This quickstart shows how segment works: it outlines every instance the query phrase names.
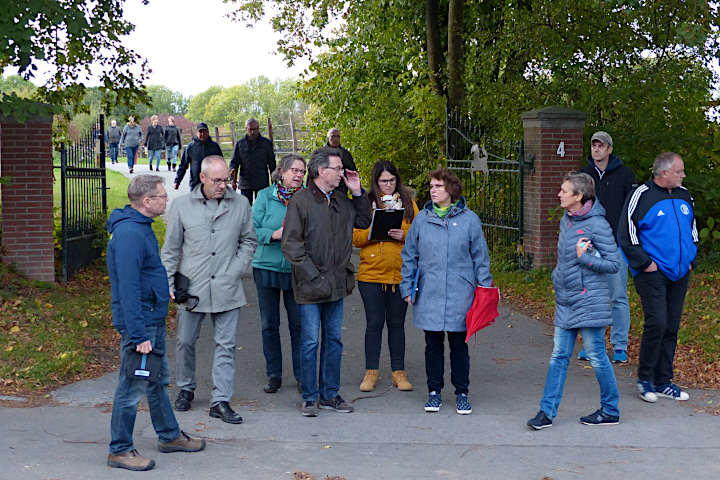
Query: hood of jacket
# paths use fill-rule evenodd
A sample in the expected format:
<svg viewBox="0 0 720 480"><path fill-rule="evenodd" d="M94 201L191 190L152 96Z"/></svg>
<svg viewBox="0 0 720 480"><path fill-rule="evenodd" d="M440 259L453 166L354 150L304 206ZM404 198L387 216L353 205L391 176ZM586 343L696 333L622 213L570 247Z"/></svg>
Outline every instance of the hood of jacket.
<svg viewBox="0 0 720 480"><path fill-rule="evenodd" d="M566 210L564 215L568 216L571 222L575 222L587 219L594 216L605 216L606 211L596 196L593 199L593 206L587 214L579 216L570 216Z"/></svg>
<svg viewBox="0 0 720 480"><path fill-rule="evenodd" d="M624 164L622 160L614 154L610 154L607 167L604 171L607 172L619 167ZM596 168L595 162L591 155L588 155L588 163L591 167Z"/></svg>
<svg viewBox="0 0 720 480"><path fill-rule="evenodd" d="M121 209L114 209L107 221L107 231L111 234L115 231L117 227L125 222L132 222L138 224L143 224L150 225L153 223L153 219L144 215L130 206L131 205L127 205Z"/></svg>
<svg viewBox="0 0 720 480"><path fill-rule="evenodd" d="M451 217L458 214L467 208L467 203L465 197L461 194L456 205L450 208L447 215L449 217ZM428 211L432 215L437 216L434 210L432 201L429 201L424 204L423 209Z"/></svg>

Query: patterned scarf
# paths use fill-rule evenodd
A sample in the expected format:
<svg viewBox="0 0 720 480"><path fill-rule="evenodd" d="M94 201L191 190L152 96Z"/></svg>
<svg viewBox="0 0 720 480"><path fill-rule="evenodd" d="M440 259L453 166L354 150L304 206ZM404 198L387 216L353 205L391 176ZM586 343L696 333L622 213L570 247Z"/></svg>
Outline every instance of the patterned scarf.
<svg viewBox="0 0 720 480"><path fill-rule="evenodd" d="M382 209L394 210L398 210L403 208L402 201L399 192L397 192L391 195L385 195L380 199L383 205ZM378 208L375 201L373 201L372 206L373 210Z"/></svg>
<svg viewBox="0 0 720 480"><path fill-rule="evenodd" d="M582 208L574 212L572 212L568 211L568 216L571 217L579 216L583 216L587 215L590 211L593 205L593 200L588 200L582 207Z"/></svg>
<svg viewBox="0 0 720 480"><path fill-rule="evenodd" d="M298 191L303 188L303 186L291 188L292 187L284 187L279 181L277 185L278 189L277 194L279 199L283 204L283 205L287 206L292 196Z"/></svg>

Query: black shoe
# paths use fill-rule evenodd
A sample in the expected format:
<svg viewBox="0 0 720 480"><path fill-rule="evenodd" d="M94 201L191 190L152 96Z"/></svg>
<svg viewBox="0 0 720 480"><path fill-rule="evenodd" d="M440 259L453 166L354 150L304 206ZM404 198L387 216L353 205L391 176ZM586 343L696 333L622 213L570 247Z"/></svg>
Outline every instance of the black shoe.
<svg viewBox="0 0 720 480"><path fill-rule="evenodd" d="M175 401L174 406L177 411L188 411L191 407L191 403L194 399L194 392L186 390L180 390L179 394Z"/></svg>
<svg viewBox="0 0 720 480"><path fill-rule="evenodd" d="M176 170L176 165L173 165L172 167L172 171L175 172Z"/></svg>
<svg viewBox="0 0 720 480"><path fill-rule="evenodd" d="M211 407L209 411L209 415L215 418L219 418L223 421L227 423L234 424L242 424L242 417L233 411L230 406L228 402L220 402L220 403Z"/></svg>
<svg viewBox="0 0 720 480"><path fill-rule="evenodd" d="M581 423L588 425L615 425L619 423L619 416L615 416L607 414L601 409L598 409L597 411L591 414L580 419Z"/></svg>
<svg viewBox="0 0 720 480"><path fill-rule="evenodd" d="M535 417L527 422L527 425L534 429L539 430L543 428L550 427L552 426L552 421L547 416L544 411L540 410Z"/></svg>
<svg viewBox="0 0 720 480"><path fill-rule="evenodd" d="M281 378L277 377L269 377L268 383L265 385L263 389L265 393L276 393L281 386L282 382Z"/></svg>
<svg viewBox="0 0 720 480"><path fill-rule="evenodd" d="M153 168L151 164L149 167L150 172L151 171L153 171Z"/></svg>

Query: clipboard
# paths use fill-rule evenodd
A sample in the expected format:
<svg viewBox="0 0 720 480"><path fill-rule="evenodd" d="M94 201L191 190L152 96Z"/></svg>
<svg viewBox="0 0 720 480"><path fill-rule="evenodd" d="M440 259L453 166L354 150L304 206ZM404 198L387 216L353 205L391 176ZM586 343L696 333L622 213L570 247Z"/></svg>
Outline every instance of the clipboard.
<svg viewBox="0 0 720 480"><path fill-rule="evenodd" d="M389 230L401 228L404 215L404 209L391 210L377 209L373 211L372 223L370 227L369 238L370 242L389 241L397 241L388 235Z"/></svg>

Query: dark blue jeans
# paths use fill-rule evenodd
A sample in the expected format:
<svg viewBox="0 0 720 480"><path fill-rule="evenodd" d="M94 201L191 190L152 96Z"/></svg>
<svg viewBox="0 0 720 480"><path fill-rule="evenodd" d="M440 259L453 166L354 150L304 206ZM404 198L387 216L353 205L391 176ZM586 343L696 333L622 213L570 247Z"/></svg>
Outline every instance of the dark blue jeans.
<svg viewBox="0 0 720 480"><path fill-rule="evenodd" d="M289 331L291 343L291 352L294 376L296 380L301 381L300 360L300 347L301 325L298 307L294 298L293 290L282 290L278 288L266 287L262 284L262 276L254 268L254 277L258 294L258 299L262 325L262 332L263 350L266 362L266 370L267 376L272 377L282 378L282 354L280 336L280 296L282 292L285 309L287 313Z"/></svg>
<svg viewBox="0 0 720 480"><path fill-rule="evenodd" d="M358 286L363 302L366 316L367 326L365 336L365 351L366 369L378 369L381 349L383 327L387 322L388 332L388 345L391 361L391 367L392 371L404 370L405 340L405 333L404 326L407 308L407 304L401 297L398 285L389 285L359 281Z"/></svg>
<svg viewBox="0 0 720 480"><path fill-rule="evenodd" d="M127 351L137 347L131 342L128 330L123 330L121 342L121 366L119 372L119 381L114 397L111 421L111 433L110 454L118 455L134 449L133 442L133 431L139 403L143 395L147 395L148 402L152 423L161 443L170 443L177 439L181 432L173 412L167 389L171 379L167 355L163 356L162 368L157 382L149 382L131 379L125 376L125 364ZM145 327L153 348L166 352L166 330L165 325Z"/></svg>
<svg viewBox="0 0 720 480"><path fill-rule="evenodd" d="M331 399L338 395L340 380L342 349L341 334L343 315L343 299L317 304L304 304L298 305L301 321L301 346L302 396L304 401L318 401L318 396L322 399ZM320 351L320 358L319 377L317 373L318 357L317 353L321 328L322 330L322 343Z"/></svg>
<svg viewBox="0 0 720 480"><path fill-rule="evenodd" d="M137 146L135 147L125 147L127 158L128 168L133 169L135 161L135 158L139 147Z"/></svg>
<svg viewBox="0 0 720 480"><path fill-rule="evenodd" d="M425 357L428 391L435 391L440 393L444 385L444 341L446 332L450 349L451 381L455 389L455 395L468 394L469 380L469 356L468 347L465 342L466 332L425 331L425 338L426 342Z"/></svg>
<svg viewBox="0 0 720 480"><path fill-rule="evenodd" d="M118 161L119 151L119 145L116 143L110 143L109 146L111 161L111 163L115 163Z"/></svg>

